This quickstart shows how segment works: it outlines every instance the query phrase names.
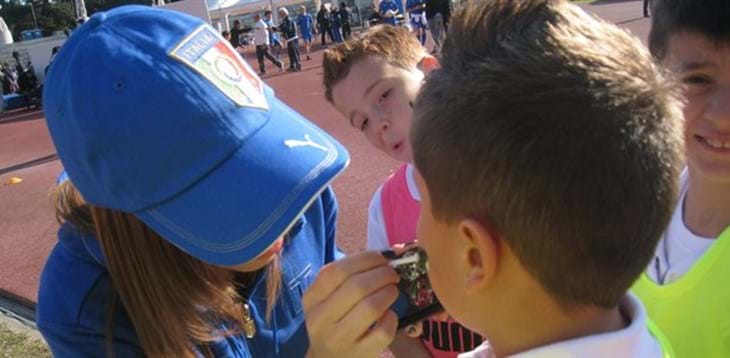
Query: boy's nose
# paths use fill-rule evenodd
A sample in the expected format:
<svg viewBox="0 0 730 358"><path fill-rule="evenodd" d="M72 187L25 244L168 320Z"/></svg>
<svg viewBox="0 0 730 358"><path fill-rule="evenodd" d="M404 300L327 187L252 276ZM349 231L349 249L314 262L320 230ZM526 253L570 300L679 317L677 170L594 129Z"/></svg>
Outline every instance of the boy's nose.
<svg viewBox="0 0 730 358"><path fill-rule="evenodd" d="M386 133L390 126L389 121L384 119L381 119L379 123L379 133L382 134Z"/></svg>
<svg viewBox="0 0 730 358"><path fill-rule="evenodd" d="M705 112L705 116L714 122L717 127L724 129L730 129L730 85L725 85L718 89L709 100Z"/></svg>

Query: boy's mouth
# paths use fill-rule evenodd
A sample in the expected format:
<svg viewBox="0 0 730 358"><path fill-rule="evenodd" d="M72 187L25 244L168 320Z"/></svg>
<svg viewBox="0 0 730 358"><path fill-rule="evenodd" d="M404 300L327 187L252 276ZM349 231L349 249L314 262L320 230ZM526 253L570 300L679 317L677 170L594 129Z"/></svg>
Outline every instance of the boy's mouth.
<svg viewBox="0 0 730 358"><path fill-rule="evenodd" d="M730 152L730 140L723 140L711 138L704 137L699 135L694 135L695 139L702 144L707 148L714 151L725 152Z"/></svg>
<svg viewBox="0 0 730 358"><path fill-rule="evenodd" d="M391 147L394 152L398 152L402 147L403 146L403 142L398 142L398 143L391 145Z"/></svg>

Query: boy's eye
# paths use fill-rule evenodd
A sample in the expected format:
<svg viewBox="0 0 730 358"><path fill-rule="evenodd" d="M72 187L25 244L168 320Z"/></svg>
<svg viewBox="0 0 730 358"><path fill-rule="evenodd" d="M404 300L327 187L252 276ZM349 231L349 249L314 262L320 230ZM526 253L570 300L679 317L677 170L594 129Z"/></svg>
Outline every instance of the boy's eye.
<svg viewBox="0 0 730 358"><path fill-rule="evenodd" d="M696 85L705 85L709 84L713 81L712 80L709 76L703 75L691 75L684 78L683 78L682 82L686 84L691 86Z"/></svg>
<svg viewBox="0 0 730 358"><path fill-rule="evenodd" d="M360 126L360 130L362 131L365 131L367 129L369 120L370 119L366 118L361 122Z"/></svg>
<svg viewBox="0 0 730 358"><path fill-rule="evenodd" d="M687 96L693 96L700 95L704 93L709 90L714 82L713 78L711 76L700 74L692 74L682 78L682 83L687 86L686 93Z"/></svg>
<svg viewBox="0 0 730 358"><path fill-rule="evenodd" d="M386 91L385 91L378 100L378 104L382 104L389 96L390 95L392 90L390 89Z"/></svg>

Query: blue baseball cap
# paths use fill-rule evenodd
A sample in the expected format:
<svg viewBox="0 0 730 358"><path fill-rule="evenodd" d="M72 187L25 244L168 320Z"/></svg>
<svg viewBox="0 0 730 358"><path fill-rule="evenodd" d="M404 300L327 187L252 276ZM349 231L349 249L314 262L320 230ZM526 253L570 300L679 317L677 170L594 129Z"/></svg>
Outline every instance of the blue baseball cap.
<svg viewBox="0 0 730 358"><path fill-rule="evenodd" d="M56 56L46 79L43 98L48 127L62 163L71 180L90 204L133 214L168 241L195 257L215 265L233 265L247 262L261 253L290 228L305 210L349 163L349 155L340 143L284 104L218 32L200 19L178 12L142 6L125 6L94 15L71 36Z"/></svg>

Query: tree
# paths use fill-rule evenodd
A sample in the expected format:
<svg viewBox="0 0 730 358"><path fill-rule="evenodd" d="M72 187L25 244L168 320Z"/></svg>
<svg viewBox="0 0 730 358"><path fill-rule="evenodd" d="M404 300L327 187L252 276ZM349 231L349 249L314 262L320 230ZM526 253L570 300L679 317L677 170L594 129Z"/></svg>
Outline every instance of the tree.
<svg viewBox="0 0 730 358"><path fill-rule="evenodd" d="M64 2L52 3L46 0L34 1L33 4L39 28L47 35L55 31L60 31L69 28L73 28L75 23L73 4L65 0ZM26 30L35 29L30 3L25 4L18 1L12 1L5 3L0 11L0 15L5 20L15 39L21 39L21 33Z"/></svg>
<svg viewBox="0 0 730 358"><path fill-rule="evenodd" d="M74 7L72 2L61 2L53 4L45 2L47 3L41 5L41 11L37 12L38 23L39 27L48 32L61 31L73 26L75 22L75 14Z"/></svg>
<svg viewBox="0 0 730 358"><path fill-rule="evenodd" d="M73 0L27 0L6 0L0 10L0 14L6 22L15 39L21 39L21 32L35 28L31 11L30 1L33 1L33 5L38 23L38 27L44 31L44 35L49 35L55 31L62 31L66 29L72 29L76 27L77 22ZM107 10L118 6L132 4L151 5L152 0L87 0L86 5L87 13L91 16L94 12Z"/></svg>
<svg viewBox="0 0 730 358"><path fill-rule="evenodd" d="M141 5L152 5L152 0L86 0L86 6L89 16L94 13L98 11L104 11L118 6L134 4Z"/></svg>

